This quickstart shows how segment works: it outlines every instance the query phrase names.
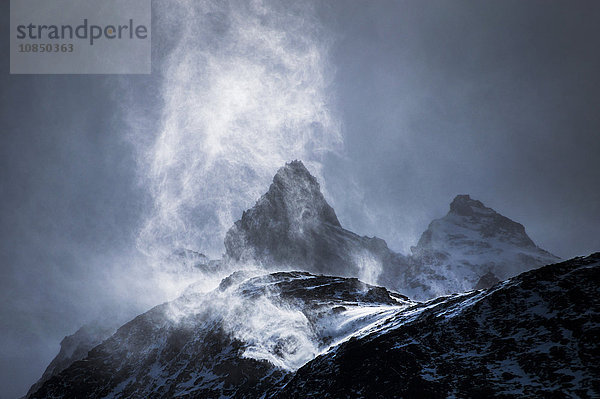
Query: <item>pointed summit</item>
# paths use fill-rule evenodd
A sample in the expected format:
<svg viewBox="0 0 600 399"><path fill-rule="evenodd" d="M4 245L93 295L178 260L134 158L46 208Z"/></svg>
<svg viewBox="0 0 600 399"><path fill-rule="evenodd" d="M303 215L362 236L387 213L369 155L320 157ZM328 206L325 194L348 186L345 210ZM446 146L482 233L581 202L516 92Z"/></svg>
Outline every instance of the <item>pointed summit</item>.
<svg viewBox="0 0 600 399"><path fill-rule="evenodd" d="M496 239L501 242L523 248L536 249L536 245L526 233L523 225L508 218L487 207L480 201L472 199L469 195L457 195L450 205L450 210L445 217L433 221L421 237L416 248L421 250L426 249L438 250L444 248L453 242L466 240L470 243L481 240ZM462 234L456 234L459 230Z"/></svg>
<svg viewBox="0 0 600 399"><path fill-rule="evenodd" d="M559 258L538 247L527 234L523 225L508 218L487 207L480 201L473 199L468 195L457 195L451 203L449 212L442 218L432 221L421 237L416 247L412 248L414 258L431 268L433 273L448 281L452 281L449 292L457 292L473 289L481 278L485 276L505 279L539 266L556 262Z"/></svg>
<svg viewBox="0 0 600 399"><path fill-rule="evenodd" d="M289 222L292 227L301 228L303 224L327 223L336 226L341 227L334 210L327 202L321 192L319 184L314 176L313 177L300 160L294 160L278 170L268 191L257 203L261 210L267 210L266 208L277 208L281 211L275 214L280 217L280 221Z"/></svg>
<svg viewBox="0 0 600 399"><path fill-rule="evenodd" d="M257 202L254 207L244 212L242 216L227 233L225 239L226 254L234 260L258 260L274 263L304 260L310 249L304 248L306 243L314 238L316 231L325 228L341 228L335 212L322 195L319 184L306 168L300 160L289 162L277 172L269 189Z"/></svg>
<svg viewBox="0 0 600 399"><path fill-rule="evenodd" d="M463 225L470 223L479 231L482 236L486 238L495 237L502 241L525 248L538 248L527 234L523 225L508 218L487 207L480 201L472 199L469 195L457 195L450 206L449 219L453 219L456 224Z"/></svg>
<svg viewBox="0 0 600 399"><path fill-rule="evenodd" d="M471 197L467 194L465 195L457 195L454 199L450 205L450 212L455 213L461 215L470 215L474 214L476 210L480 212L490 212L488 211L495 212L490 208L485 207L481 201L471 199Z"/></svg>
<svg viewBox="0 0 600 399"><path fill-rule="evenodd" d="M319 273L363 278L368 282L375 282L382 266L393 255L382 239L362 237L342 228L333 208L328 204L320 190L319 184L300 161L293 161L278 170L268 191L259 199L254 207L244 212L241 217L227 233L225 239L226 256L233 261L254 262L273 269L289 268Z"/></svg>

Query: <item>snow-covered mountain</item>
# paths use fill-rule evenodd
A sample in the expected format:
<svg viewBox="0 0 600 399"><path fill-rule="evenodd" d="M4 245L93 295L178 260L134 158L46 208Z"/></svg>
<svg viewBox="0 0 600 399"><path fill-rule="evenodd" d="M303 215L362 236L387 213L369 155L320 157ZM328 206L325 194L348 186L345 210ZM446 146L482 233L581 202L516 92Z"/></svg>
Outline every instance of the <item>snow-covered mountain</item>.
<svg viewBox="0 0 600 399"><path fill-rule="evenodd" d="M466 291L476 288L486 288L497 282L542 265L558 262L559 258L536 246L526 233L523 225L513 221L490 208L484 206L480 201L471 199L469 195L459 195L452 201L448 214L442 218L432 221L427 229L422 235L417 245L411 248L413 261L412 280L424 287L423 292L414 294L418 299Z"/></svg>
<svg viewBox="0 0 600 399"><path fill-rule="evenodd" d="M236 272L221 282L219 288L209 293L197 293L192 287L177 300L156 307L126 324L108 339L91 350L87 356L41 384L29 398L109 398L186 397L209 398L232 397L258 397L323 351L361 330L397 311L415 305L411 300L378 287L371 286L354 279L318 276L303 272L280 272L252 277L253 272Z"/></svg>
<svg viewBox="0 0 600 399"><path fill-rule="evenodd" d="M416 397L439 398L523 398L595 398L600 397L600 267L600 252L585 258L577 258L524 273L486 290L454 295L400 310L313 360L298 370L287 384L273 393L274 398L303 398L307 397L330 398L409 398Z"/></svg>
<svg viewBox="0 0 600 399"><path fill-rule="evenodd" d="M254 276L249 272L237 272L223 280L219 288L209 294L194 292L193 288L175 301L158 306L121 327L113 336L91 350L83 360L77 361L42 384L29 398L249 398L428 397L548 397L559 394L568 397L595 397L600 394L600 294L600 252L586 258L580 258L528 272L484 290L452 295L419 304L381 288L362 283L356 279L313 275L306 272L283 272Z"/></svg>
<svg viewBox="0 0 600 399"><path fill-rule="evenodd" d="M221 260L210 260L199 252L178 248L165 260L171 265L180 264L185 273L201 273L205 276L227 276L214 292L202 292L202 284L190 286L178 299L155 307L119 328L113 335L82 330L63 341L61 351L29 393L30 398L187 398L322 397L362 397L372 390L384 397L406 397L420 390L433 397L460 396L488 396L488 392L543 393L554 387L585 397L589 391L600 392L589 377L597 365L580 350L597 353L598 323L598 289L599 255L547 267L514 277L524 271L555 262L559 259L536 246L526 233L524 227L465 195L455 197L446 216L431 223L409 255L394 253L381 238L360 236L343 228L315 179L299 160L280 168L266 194L234 224L225 237L226 252ZM541 375L531 368L537 361L545 366ZM475 378L474 388L468 388L465 378ZM356 381L345 390L345 377ZM489 379L492 392L484 387ZM329 369L339 374L328 376Z"/></svg>

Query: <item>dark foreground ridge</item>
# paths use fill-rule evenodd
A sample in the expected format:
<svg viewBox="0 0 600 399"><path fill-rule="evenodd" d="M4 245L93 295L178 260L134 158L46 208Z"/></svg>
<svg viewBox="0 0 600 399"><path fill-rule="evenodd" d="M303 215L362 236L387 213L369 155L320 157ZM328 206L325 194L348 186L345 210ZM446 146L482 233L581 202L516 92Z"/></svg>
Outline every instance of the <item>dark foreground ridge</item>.
<svg viewBox="0 0 600 399"><path fill-rule="evenodd" d="M175 301L158 306L121 327L114 335L90 351L87 356L46 381L31 397L36 398L218 398L222 397L241 398L308 398L370 397L399 398L422 397L597 397L600 393L600 261L598 253L585 258L577 258L524 273L485 290L439 298L425 303L416 303L381 288L368 285L351 278L316 276L306 272L281 272L253 277L249 272L237 272L223 281L218 289L208 294L189 292Z"/></svg>
<svg viewBox="0 0 600 399"><path fill-rule="evenodd" d="M287 385L272 395L277 398L301 398L308 397L331 398L349 397L398 398L424 397L433 398L462 397L600 397L600 265L600 252L585 258L579 258L531 271L484 291L450 297L400 312L383 323L378 330L344 343L302 367Z"/></svg>
<svg viewBox="0 0 600 399"><path fill-rule="evenodd" d="M356 279L312 275L305 272L281 272L253 277L250 272L237 272L222 281L216 290L207 294L197 293L191 290L175 301L158 306L122 326L115 334L93 349L83 358L42 383L29 398L170 398L174 397L197 398L215 398L230 397L256 398L280 383L296 369L339 340L344 339L355 331L398 310L415 304L406 298L381 288L365 284Z"/></svg>

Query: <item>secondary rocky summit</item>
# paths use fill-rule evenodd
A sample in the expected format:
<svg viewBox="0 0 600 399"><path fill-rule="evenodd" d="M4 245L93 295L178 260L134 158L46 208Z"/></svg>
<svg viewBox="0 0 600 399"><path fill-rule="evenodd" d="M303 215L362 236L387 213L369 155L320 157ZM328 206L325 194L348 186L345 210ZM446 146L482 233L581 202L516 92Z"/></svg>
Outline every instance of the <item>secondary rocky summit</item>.
<svg viewBox="0 0 600 399"><path fill-rule="evenodd" d="M524 226L498 213L481 202L473 199L468 195L459 195L452 201L448 214L442 218L432 221L427 229L422 235L417 245L411 249L414 262L413 278L424 288L421 297L427 297L428 293L436 295L467 291L476 288L486 288L501 280L511 277L530 269L559 261L559 258L538 247L525 232Z"/></svg>

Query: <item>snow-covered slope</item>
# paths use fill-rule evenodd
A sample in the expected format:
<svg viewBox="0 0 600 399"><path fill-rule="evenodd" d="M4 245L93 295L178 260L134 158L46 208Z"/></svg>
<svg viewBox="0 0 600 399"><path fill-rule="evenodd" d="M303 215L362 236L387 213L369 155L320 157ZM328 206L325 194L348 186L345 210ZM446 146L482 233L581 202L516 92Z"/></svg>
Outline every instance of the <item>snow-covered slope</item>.
<svg viewBox="0 0 600 399"><path fill-rule="evenodd" d="M305 272L283 272L253 276L251 272L238 272L223 280L219 288L208 294L198 293L192 288L176 301L161 305L127 323L85 357L48 380L30 398L245 398L432 397L597 397L600 393L600 259L598 254L544 267L497 284L492 288L439 298L423 303L416 303L381 288L368 285L354 279L313 275Z"/></svg>
<svg viewBox="0 0 600 399"><path fill-rule="evenodd" d="M455 295L400 310L300 368L286 385L270 392L272 398L360 398L373 397L396 398L425 397L429 398L554 397L591 398L600 397L600 276L600 252L585 258L580 258L530 271L483 291Z"/></svg>
<svg viewBox="0 0 600 399"><path fill-rule="evenodd" d="M423 293L415 292L414 296L420 299L447 294L467 291L476 287L483 288L496 282L543 265L557 262L559 258L536 246L526 233L523 226L487 207L477 200L471 199L469 195L459 195L452 202L448 214L442 218L432 221L428 228L422 235L417 245L412 248L413 269L412 273L414 281L423 286Z"/></svg>
<svg viewBox="0 0 600 399"><path fill-rule="evenodd" d="M305 272L283 272L253 277L251 272L238 272L223 280L219 288L207 294L195 292L193 287L175 301L158 306L121 327L114 335L90 351L88 355L43 383L29 398L194 397L202 398L237 397L257 397L324 350L344 340L350 335L401 309L415 304L406 298L392 294L383 288L370 286L355 279L311 275Z"/></svg>

